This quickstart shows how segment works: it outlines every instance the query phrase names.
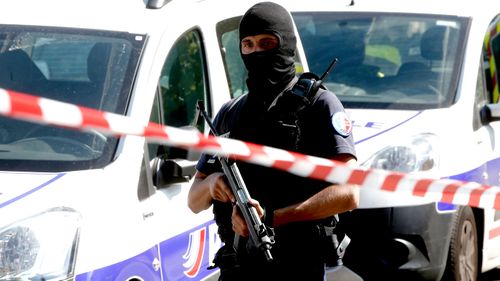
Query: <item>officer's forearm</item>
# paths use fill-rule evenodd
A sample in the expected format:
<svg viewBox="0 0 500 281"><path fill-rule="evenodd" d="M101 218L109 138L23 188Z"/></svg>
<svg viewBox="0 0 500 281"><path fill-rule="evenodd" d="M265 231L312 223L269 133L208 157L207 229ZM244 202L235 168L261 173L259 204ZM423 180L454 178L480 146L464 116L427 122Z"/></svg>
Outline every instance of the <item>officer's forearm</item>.
<svg viewBox="0 0 500 281"><path fill-rule="evenodd" d="M197 173L193 183L189 191L188 198L188 205L192 212L198 213L209 208L212 203L212 199L209 188L210 188L207 182L205 182L206 176L197 171Z"/></svg>
<svg viewBox="0 0 500 281"><path fill-rule="evenodd" d="M359 187L355 185L331 185L322 190L303 202L283 208L274 211L274 227L293 222L313 220L322 219L337 214L357 208L359 201Z"/></svg>

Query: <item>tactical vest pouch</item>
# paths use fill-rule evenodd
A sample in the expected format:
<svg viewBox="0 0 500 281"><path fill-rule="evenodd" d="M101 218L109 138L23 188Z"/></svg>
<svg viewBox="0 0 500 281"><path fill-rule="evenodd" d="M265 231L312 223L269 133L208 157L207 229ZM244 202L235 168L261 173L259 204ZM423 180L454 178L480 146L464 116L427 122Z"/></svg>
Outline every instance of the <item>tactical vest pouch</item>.
<svg viewBox="0 0 500 281"><path fill-rule="evenodd" d="M275 147L287 150L298 151L298 140L300 133L300 129L298 125L295 120L286 120L282 119L275 121L269 122L266 126L263 131L266 132L263 137L267 146Z"/></svg>
<svg viewBox="0 0 500 281"><path fill-rule="evenodd" d="M273 106L269 109L270 121L267 125L268 126L266 135L270 137L266 140L266 144L270 146L277 147L288 150L298 150L298 140L301 134L299 117L301 112L312 103L307 99L307 95L310 90L313 80L307 79L299 79L297 83L289 90L281 94L276 100Z"/></svg>
<svg viewBox="0 0 500 281"><path fill-rule="evenodd" d="M269 136L275 135L280 137L270 137L269 145L289 150L300 151L299 145L301 136L301 116L305 109L312 104L315 97L320 87L321 82L319 77L315 73L307 72L301 75L291 89L286 91L279 95L271 107L268 112L270 116L269 120L276 120L270 125ZM278 139L279 143L273 143Z"/></svg>

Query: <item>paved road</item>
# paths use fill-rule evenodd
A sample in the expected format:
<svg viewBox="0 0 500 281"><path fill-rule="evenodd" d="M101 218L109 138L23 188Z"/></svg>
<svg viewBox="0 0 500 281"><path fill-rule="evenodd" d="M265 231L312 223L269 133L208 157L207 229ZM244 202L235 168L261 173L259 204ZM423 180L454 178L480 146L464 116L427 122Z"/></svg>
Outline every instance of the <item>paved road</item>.
<svg viewBox="0 0 500 281"><path fill-rule="evenodd" d="M341 267L339 268L334 268L327 270L327 281L361 281L363 280L349 269L345 267ZM500 281L500 269L495 269L483 274L483 275L479 281Z"/></svg>
<svg viewBox="0 0 500 281"><path fill-rule="evenodd" d="M329 269L328 269L326 273L327 277L327 281L336 281L340 280L345 281L360 281L364 280L348 268L343 266L339 266L341 267L337 267Z"/></svg>
<svg viewBox="0 0 500 281"><path fill-rule="evenodd" d="M338 268L334 268L327 270L327 281L362 281L362 279L351 271L350 269L343 267ZM496 269L490 271L483 275L480 281L500 281L500 269ZM217 273L210 277L207 281L216 281L220 275Z"/></svg>

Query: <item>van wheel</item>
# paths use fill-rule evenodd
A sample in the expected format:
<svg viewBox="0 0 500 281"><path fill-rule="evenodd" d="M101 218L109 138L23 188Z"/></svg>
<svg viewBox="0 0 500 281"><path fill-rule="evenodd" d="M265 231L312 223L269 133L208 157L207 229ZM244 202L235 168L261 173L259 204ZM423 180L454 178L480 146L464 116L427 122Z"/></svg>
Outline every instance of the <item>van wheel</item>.
<svg viewBox="0 0 500 281"><path fill-rule="evenodd" d="M442 280L452 280L475 281L477 280L478 272L478 243L476 223L471 207L460 207L457 214L457 218L453 226L451 236L450 245L446 269Z"/></svg>

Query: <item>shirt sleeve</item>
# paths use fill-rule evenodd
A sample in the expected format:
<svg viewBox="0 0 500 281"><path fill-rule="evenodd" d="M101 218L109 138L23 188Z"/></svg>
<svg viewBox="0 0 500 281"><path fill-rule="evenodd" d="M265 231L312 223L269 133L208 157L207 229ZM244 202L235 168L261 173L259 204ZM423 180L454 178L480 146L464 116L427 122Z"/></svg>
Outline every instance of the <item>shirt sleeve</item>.
<svg viewBox="0 0 500 281"><path fill-rule="evenodd" d="M320 150L314 153L321 157L331 158L338 154L349 154L356 158L356 155L354 141L352 130L353 125L341 102L335 94L327 90L323 90L318 93L317 100L313 103L313 119L310 121L314 132L310 132L314 135L313 141Z"/></svg>

